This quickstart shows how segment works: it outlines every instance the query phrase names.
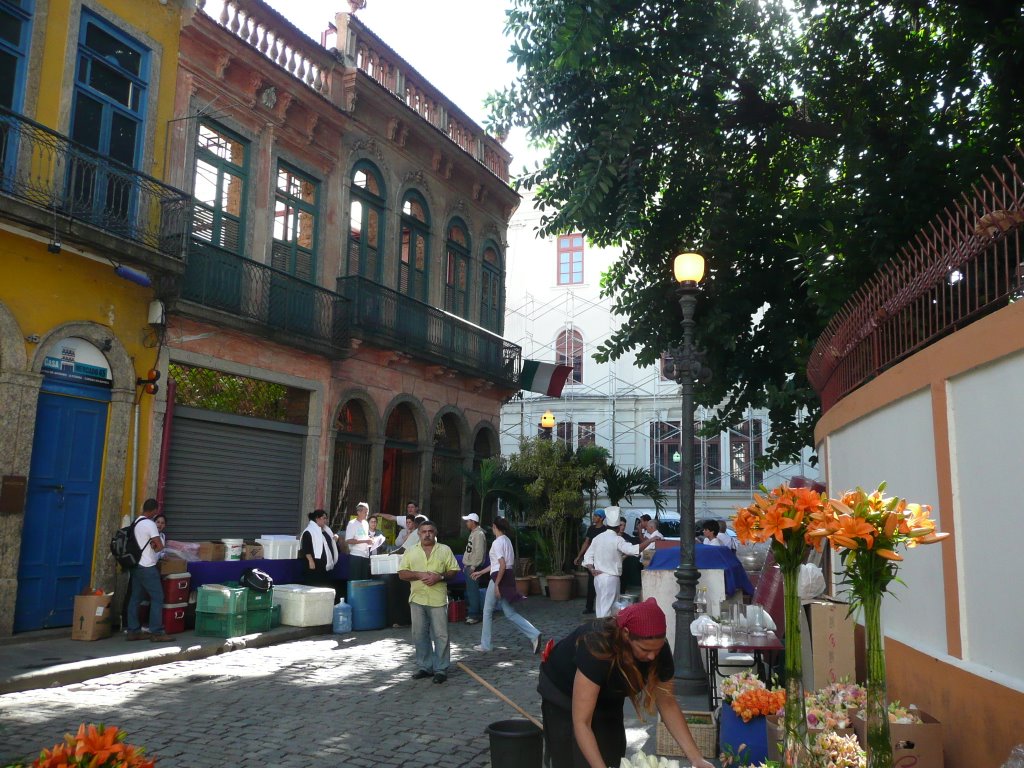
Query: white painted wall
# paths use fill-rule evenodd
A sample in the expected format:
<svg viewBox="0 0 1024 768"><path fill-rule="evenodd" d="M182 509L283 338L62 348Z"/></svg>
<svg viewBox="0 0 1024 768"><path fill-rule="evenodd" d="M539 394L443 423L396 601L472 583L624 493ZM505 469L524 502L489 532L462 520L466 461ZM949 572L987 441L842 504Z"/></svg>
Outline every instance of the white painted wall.
<svg viewBox="0 0 1024 768"><path fill-rule="evenodd" d="M1024 422L1024 354L1016 354L948 381L949 416L957 554L959 566L961 628L964 659L1024 681L1024 595L1020 587L1024 549L1024 541L1019 533L1023 515L1022 488L1024 481L1024 445L1021 440Z"/></svg>

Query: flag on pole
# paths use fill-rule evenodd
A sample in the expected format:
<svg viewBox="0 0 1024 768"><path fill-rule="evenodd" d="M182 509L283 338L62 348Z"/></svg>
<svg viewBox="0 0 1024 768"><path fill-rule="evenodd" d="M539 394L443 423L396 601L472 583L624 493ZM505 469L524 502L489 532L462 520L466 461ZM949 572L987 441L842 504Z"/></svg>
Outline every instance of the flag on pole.
<svg viewBox="0 0 1024 768"><path fill-rule="evenodd" d="M560 397L568 376L573 372L573 367L568 365L561 365L524 359L522 373L520 379L520 388L532 392L537 392L554 397Z"/></svg>

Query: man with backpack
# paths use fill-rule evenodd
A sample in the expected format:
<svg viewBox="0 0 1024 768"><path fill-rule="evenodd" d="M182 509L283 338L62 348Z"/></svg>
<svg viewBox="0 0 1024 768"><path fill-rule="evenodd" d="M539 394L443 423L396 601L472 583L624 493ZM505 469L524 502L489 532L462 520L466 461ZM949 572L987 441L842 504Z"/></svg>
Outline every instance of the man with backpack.
<svg viewBox="0 0 1024 768"><path fill-rule="evenodd" d="M138 552L137 560L138 564L131 569L131 581L127 618L127 641L135 641L149 638L151 642L164 642L173 641L173 637L165 633L163 625L163 592L161 578L158 567L158 554L164 546L154 519L158 511L158 502L151 498L144 502L141 516L132 523L130 542ZM139 605L147 595L150 602L149 633L143 632L139 618Z"/></svg>

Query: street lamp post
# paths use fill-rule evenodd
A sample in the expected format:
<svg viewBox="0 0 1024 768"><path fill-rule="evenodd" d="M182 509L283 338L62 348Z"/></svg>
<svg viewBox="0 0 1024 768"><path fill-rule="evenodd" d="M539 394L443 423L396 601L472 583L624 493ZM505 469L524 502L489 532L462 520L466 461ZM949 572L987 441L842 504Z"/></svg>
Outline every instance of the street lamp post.
<svg viewBox="0 0 1024 768"><path fill-rule="evenodd" d="M682 317L683 338L681 346L669 350L673 363L673 378L680 386L681 402L679 459L680 481L677 504L680 521L680 562L675 574L679 589L673 607L676 616L674 658L678 692L685 694L707 693L707 680L701 661L696 639L689 630L694 617L694 606L699 575L695 560L695 528L694 427L694 384L696 380L705 381L710 378L710 370L704 365L701 352L694 343L694 316L699 282L704 274L704 258L697 253L684 253L675 257L674 270Z"/></svg>
<svg viewBox="0 0 1024 768"><path fill-rule="evenodd" d="M548 409L541 417L539 425L541 430L541 436L545 439L549 441L552 439L552 431L556 423L554 414Z"/></svg>

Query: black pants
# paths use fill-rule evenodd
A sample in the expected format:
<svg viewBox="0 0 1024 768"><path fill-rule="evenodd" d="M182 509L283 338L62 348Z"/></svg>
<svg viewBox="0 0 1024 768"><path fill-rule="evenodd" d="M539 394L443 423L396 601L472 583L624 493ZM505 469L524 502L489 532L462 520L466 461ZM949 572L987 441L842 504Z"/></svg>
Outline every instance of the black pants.
<svg viewBox="0 0 1024 768"><path fill-rule="evenodd" d="M349 555L349 581L371 579L371 572L370 561L368 557L364 557Z"/></svg>
<svg viewBox="0 0 1024 768"><path fill-rule="evenodd" d="M579 748L574 735L571 711L542 698L542 712L546 753L546 765L550 768L588 768L588 763ZM592 720L592 728L605 765L618 766L626 753L627 743L622 712L595 710Z"/></svg>
<svg viewBox="0 0 1024 768"><path fill-rule="evenodd" d="M586 612L593 613L595 609L596 594L594 584L594 574L588 570L587 587L587 591L585 609Z"/></svg>

